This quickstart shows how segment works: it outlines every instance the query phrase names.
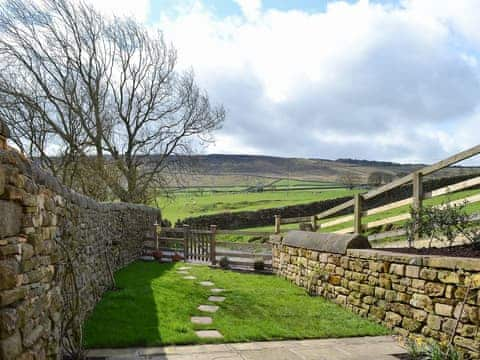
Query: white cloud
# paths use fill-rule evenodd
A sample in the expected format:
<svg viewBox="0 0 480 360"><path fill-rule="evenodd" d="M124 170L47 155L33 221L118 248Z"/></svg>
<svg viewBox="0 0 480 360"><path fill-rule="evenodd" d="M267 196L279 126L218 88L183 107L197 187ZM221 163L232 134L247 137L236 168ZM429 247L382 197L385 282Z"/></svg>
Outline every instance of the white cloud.
<svg viewBox="0 0 480 360"><path fill-rule="evenodd" d="M261 2L238 1L246 18L234 17L218 18L198 0L191 10L174 17L163 17L160 25L179 50L181 66L194 68L202 85L208 90L214 100L222 102L229 110L226 124L213 151L233 153L261 153L291 156L330 157L350 157L407 161L429 161L473 145L478 139L480 112L480 81L478 59L480 52L480 23L476 20L480 14L480 2L474 0L454 1L425 0L404 2L401 7L389 7L362 1L355 4L336 2L329 4L326 13L309 13L298 11L261 10Z"/></svg>

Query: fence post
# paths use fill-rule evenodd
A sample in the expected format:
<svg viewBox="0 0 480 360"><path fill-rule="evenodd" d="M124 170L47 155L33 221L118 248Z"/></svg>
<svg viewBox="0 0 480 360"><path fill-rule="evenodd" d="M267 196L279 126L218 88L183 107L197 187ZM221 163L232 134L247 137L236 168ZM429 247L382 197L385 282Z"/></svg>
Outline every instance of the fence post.
<svg viewBox="0 0 480 360"><path fill-rule="evenodd" d="M423 177L422 172L418 171L413 173L413 207L417 212L421 210L423 206ZM414 235L415 240L418 240L420 237L420 235L418 227L416 227L416 232Z"/></svg>
<svg viewBox="0 0 480 360"><path fill-rule="evenodd" d="M280 234L281 218L281 216L279 215L275 215L275 234Z"/></svg>
<svg viewBox="0 0 480 360"><path fill-rule="evenodd" d="M211 263L212 265L216 265L216 234L217 226L215 225L211 225L210 227L211 233L210 252L211 259Z"/></svg>
<svg viewBox="0 0 480 360"><path fill-rule="evenodd" d="M184 236L184 262L186 262L188 260L189 256L189 226L188 224L184 224L183 226Z"/></svg>
<svg viewBox="0 0 480 360"><path fill-rule="evenodd" d="M362 227L362 215L363 197L361 194L357 193L354 197L354 233L357 234L361 234L363 230Z"/></svg>
<svg viewBox="0 0 480 360"><path fill-rule="evenodd" d="M154 225L155 227L155 231L156 237L155 235L156 243L156 249L158 252L159 248L159 238L162 230L161 223L156 222Z"/></svg>
<svg viewBox="0 0 480 360"><path fill-rule="evenodd" d="M311 225L314 233L315 232L317 231L317 219L316 215L312 215L314 216L311 216Z"/></svg>

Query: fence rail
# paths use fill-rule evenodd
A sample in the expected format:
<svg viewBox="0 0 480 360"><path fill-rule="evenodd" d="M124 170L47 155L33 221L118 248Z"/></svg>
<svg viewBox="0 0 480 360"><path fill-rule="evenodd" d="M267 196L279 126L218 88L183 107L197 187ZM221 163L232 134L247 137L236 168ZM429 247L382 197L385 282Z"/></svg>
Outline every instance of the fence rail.
<svg viewBox="0 0 480 360"><path fill-rule="evenodd" d="M366 230L389 224L401 222L410 218L410 213L403 213L377 220L369 220L364 218L410 205L417 209L423 206L423 200L453 193L480 185L480 176L427 192L423 192L423 177L429 175L454 164L480 154L480 144L434 164L423 168L385 185L362 194L357 194L350 200L310 217L279 218L281 216L275 216L275 233L281 233L281 224L292 224L309 222L313 231L315 231L353 222L353 225L332 232L344 234L349 233L361 233ZM413 185L412 196L404 199L370 209L363 210L364 202L399 187L410 183ZM471 203L480 202L480 194L471 196L449 202L450 205L458 205L464 202ZM371 239L385 238L380 234L374 234ZM349 209L351 213L344 214L339 217L334 217L341 212L345 213ZM385 237L392 236L393 232L389 231Z"/></svg>

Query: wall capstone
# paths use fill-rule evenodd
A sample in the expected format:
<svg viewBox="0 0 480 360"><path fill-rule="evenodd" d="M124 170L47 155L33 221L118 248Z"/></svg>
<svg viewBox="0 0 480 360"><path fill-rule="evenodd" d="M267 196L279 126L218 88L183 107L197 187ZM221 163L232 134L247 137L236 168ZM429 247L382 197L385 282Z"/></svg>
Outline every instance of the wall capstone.
<svg viewBox="0 0 480 360"><path fill-rule="evenodd" d="M367 238L358 234L344 234L322 233L292 230L288 232L283 240L283 245L299 248L304 248L319 251L345 255L348 249L367 249L371 248Z"/></svg>

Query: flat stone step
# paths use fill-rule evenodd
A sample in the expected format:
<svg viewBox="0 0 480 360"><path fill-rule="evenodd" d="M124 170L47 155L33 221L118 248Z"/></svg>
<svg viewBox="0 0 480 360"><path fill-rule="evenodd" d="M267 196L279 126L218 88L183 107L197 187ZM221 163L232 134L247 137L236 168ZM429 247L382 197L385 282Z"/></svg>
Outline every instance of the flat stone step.
<svg viewBox="0 0 480 360"><path fill-rule="evenodd" d="M210 313L214 313L218 311L219 307L215 305L200 305L197 309L200 311Z"/></svg>
<svg viewBox="0 0 480 360"><path fill-rule="evenodd" d="M206 317L198 316L193 316L192 318L191 316L191 321L193 324L206 325L212 324L213 320L211 317L204 316Z"/></svg>
<svg viewBox="0 0 480 360"><path fill-rule="evenodd" d="M208 301L215 302L222 302L227 298L220 296L210 296L208 299Z"/></svg>
<svg viewBox="0 0 480 360"><path fill-rule="evenodd" d="M211 291L211 292L215 294L217 294L221 293L225 291L225 289L217 288L213 288L209 290Z"/></svg>
<svg viewBox="0 0 480 360"><path fill-rule="evenodd" d="M200 338L223 338L223 336L219 331L215 330L201 330L199 331L195 331L196 335Z"/></svg>
<svg viewBox="0 0 480 360"><path fill-rule="evenodd" d="M195 280L196 278L197 277L193 276L189 275L191 276L184 276L183 279L190 280Z"/></svg>
<svg viewBox="0 0 480 360"><path fill-rule="evenodd" d="M208 287L214 286L214 283L209 281L201 281L199 284L203 286Z"/></svg>
<svg viewBox="0 0 480 360"><path fill-rule="evenodd" d="M189 270L192 268L190 267L181 267L177 269L180 271L184 271Z"/></svg>
<svg viewBox="0 0 480 360"><path fill-rule="evenodd" d="M188 271L177 271L177 274L186 275L190 274L189 273Z"/></svg>

